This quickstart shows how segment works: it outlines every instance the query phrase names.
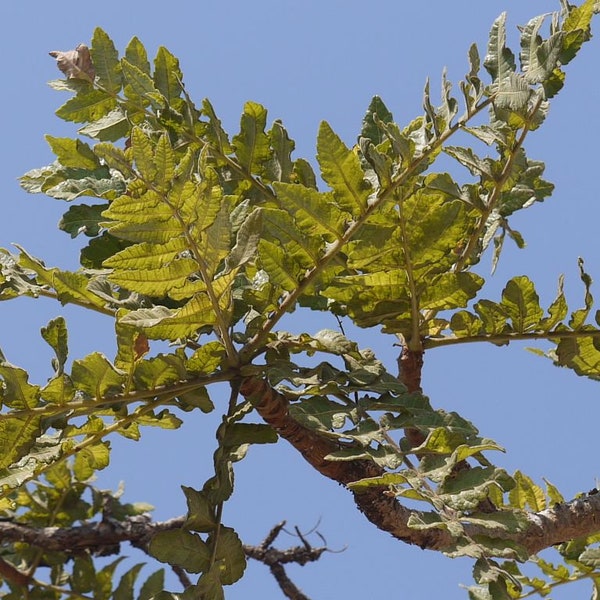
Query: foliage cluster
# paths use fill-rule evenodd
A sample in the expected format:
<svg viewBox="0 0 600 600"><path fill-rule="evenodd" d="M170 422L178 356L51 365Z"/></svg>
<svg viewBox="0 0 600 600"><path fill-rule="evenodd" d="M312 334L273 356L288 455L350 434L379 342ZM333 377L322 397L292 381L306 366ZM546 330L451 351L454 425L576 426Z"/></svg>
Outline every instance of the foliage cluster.
<svg viewBox="0 0 600 600"><path fill-rule="evenodd" d="M121 58L106 32L96 29L90 47L56 55L66 77L50 85L72 95L56 112L61 119L81 124L76 139L45 136L57 160L22 177L23 188L71 203L58 226L70 235L89 237L78 272L49 267L22 248L0 251L0 300L41 296L101 313L114 322L117 353L112 359L99 352L69 362L66 321L57 316L41 332L55 354L54 371L44 385L30 383L26 372L3 358L0 364L0 512L4 517L39 527L68 527L100 517L120 520L144 513L148 507L121 504L118 495L101 495L92 485L94 473L110 464L110 434L139 439L145 426L176 429L189 411L221 411L212 477L197 489L183 488L189 509L184 526L155 534L147 551L158 560L199 577L181 594L164 591L161 570L141 585L139 599L223 598L223 588L242 577L246 562L240 537L220 516L233 491L233 467L253 444L274 443L280 435L289 441L321 472L347 485L359 502L378 496L405 510L405 523L389 525L375 501L368 516L378 526L409 542L476 560L470 598L499 600L548 593L554 585L588 576L600 590L598 531L581 530L577 538L558 546L566 565L543 562L528 540L534 515L566 502L549 482L544 490L522 473L511 474L493 465L488 453L502 449L458 414L434 409L419 387L419 356L437 346L482 341L503 345L515 339L553 341L549 358L581 375L600 379L599 312L592 323L591 280L580 264L585 307L570 311L560 281L556 300L544 311L531 279L520 275L508 281L499 301L482 297L484 278L472 270L489 247L495 265L507 237L522 246L524 237L509 225L512 214L548 197L553 186L543 179L544 165L525 154L526 135L543 125L551 100L565 84L564 68L591 37L590 24L599 3L588 0L578 7L563 2L559 12L534 18L521 29L518 58L507 46L504 14L494 22L483 61L475 44L468 50L469 70L456 97L444 73L439 106L434 106L427 83L423 99L424 113L402 127L378 96L369 104L356 145L350 149L325 121L317 136L318 175L309 161L293 157L294 143L279 120L267 127L267 109L253 101L245 104L238 134L227 134L208 99L196 106L186 91L178 60L162 46L151 64L140 40L133 38ZM2 561L25 578L4 575L8 598L56 598L63 596L132 599L139 564L112 584L118 560L100 568L88 553L48 552L16 541L2 547ZM295 334L278 328L284 316L295 310L329 311L341 320L396 336L402 351L400 376L388 372L370 350L361 349L340 330ZM441 156L454 159L463 179L435 170ZM215 398L210 386L226 382L231 390L228 401ZM539 566L541 577L528 577L519 568L527 560ZM50 566L48 582L33 577L41 565ZM324 456L314 456L314 439L322 441ZM156 339L170 342L158 352L151 350ZM456 146L457 133L474 143Z"/></svg>

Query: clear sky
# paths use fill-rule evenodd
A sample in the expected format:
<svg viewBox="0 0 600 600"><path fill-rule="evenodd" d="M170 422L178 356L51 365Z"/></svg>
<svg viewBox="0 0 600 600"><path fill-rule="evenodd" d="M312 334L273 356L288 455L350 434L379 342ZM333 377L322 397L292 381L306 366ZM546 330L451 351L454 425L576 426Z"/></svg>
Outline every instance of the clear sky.
<svg viewBox="0 0 600 600"><path fill-rule="evenodd" d="M477 42L483 55L491 22L505 9L514 43L518 24L559 6L558 0L466 0L421 2L336 0L250 0L161 2L146 0L65 3L22 0L0 5L0 46L4 72L0 100L3 150L0 165L0 247L17 242L50 265L76 269L80 244L55 226L67 206L63 202L21 192L16 177L54 160L42 135L73 136L76 128L59 120L53 112L68 98L45 84L60 75L47 51L67 50L89 40L96 25L106 30L121 51L132 36L138 35L152 55L163 44L180 58L188 91L197 102L208 96L228 130L235 133L244 101L253 99L268 107L270 120L281 118L298 146L295 156L313 159L318 123L325 118L350 146L354 143L371 96L380 94L401 125L419 115L424 79L430 77L435 98L444 65L455 83L469 70L466 55L471 42ZM317 526L331 549L345 552L325 555L318 563L290 570L290 575L313 600L345 598L466 599L458 583L471 584L469 561L455 561L399 543L370 525L355 508L348 492L315 474L283 441L276 446L252 449L247 459L237 466L236 496L225 508L224 521L237 529L246 543L259 543L272 525L283 519L305 531ZM435 406L458 411L508 450L495 460L511 471L519 468L539 482L546 476L569 498L596 485L600 472L597 461L598 386L527 352L520 344L501 348L481 345L438 349L427 354L423 386ZM548 164L545 177L557 185L552 198L516 216L512 222L529 243L525 251L508 246L484 294L496 300L507 279L528 273L536 282L544 307L553 300L559 274L565 273L570 309L581 307L583 296L577 269L577 256L584 256L588 272L600 282L598 170L600 166L599 82L600 32L567 68L566 86L552 104L548 122L527 140L527 154ZM99 486L114 488L124 479L127 501L146 501L156 506L155 517L162 520L185 512L180 484L199 487L210 474L214 425L218 416L192 415L179 431L148 431L138 443L114 439L111 466L99 476ZM29 369L38 384L50 375L50 351L39 337L39 328L61 313L68 320L72 360L95 350L115 354L111 322L42 300L21 299L0 305L0 345L10 362ZM228 591L227 599L278 599L282 597L264 566L251 564L245 579ZM360 345L371 347L393 368L396 349L378 331L358 332ZM297 332L335 326L320 316L302 313L288 325ZM574 589L557 592L555 599L575 598ZM283 535L281 545L294 545L298 540ZM489 259L480 267L483 275L489 275Z"/></svg>

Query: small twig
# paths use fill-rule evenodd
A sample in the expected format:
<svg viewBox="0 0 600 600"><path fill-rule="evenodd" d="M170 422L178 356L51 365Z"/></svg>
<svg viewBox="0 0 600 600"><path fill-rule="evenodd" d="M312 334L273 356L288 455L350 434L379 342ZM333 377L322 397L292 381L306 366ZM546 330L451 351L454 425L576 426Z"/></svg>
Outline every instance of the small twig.
<svg viewBox="0 0 600 600"><path fill-rule="evenodd" d="M283 529L286 523L285 520L274 526L262 542L259 547L260 548L266 551L272 544Z"/></svg>
<svg viewBox="0 0 600 600"><path fill-rule="evenodd" d="M322 554L329 549L325 546L313 548L300 531L298 527L294 527L297 536L302 542L304 546L296 546L283 551L272 547L273 542L284 528L286 522L282 521L271 529L261 544L257 546L244 545L244 551L247 557L251 558L268 566L284 595L291 600L311 600L290 580L285 571L284 564L295 563L301 566L319 559ZM317 533L322 540L324 538Z"/></svg>
<svg viewBox="0 0 600 600"><path fill-rule="evenodd" d="M302 534L299 529L297 525L294 528L298 537L303 543L304 547L308 550L312 549L311 548L310 544L308 542Z"/></svg>
<svg viewBox="0 0 600 600"><path fill-rule="evenodd" d="M192 584L192 583L185 570L181 567L176 565L172 565L172 570L178 578L184 590L188 589Z"/></svg>

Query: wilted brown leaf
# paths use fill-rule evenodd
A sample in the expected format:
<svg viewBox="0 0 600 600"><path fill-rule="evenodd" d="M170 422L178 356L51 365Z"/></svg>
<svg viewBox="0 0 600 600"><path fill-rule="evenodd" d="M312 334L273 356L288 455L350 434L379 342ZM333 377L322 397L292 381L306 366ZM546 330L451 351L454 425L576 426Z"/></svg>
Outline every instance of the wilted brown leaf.
<svg viewBox="0 0 600 600"><path fill-rule="evenodd" d="M150 348L149 349L148 339L143 333L139 333L135 340L134 345L134 353L136 361L143 357L143 356L149 352Z"/></svg>
<svg viewBox="0 0 600 600"><path fill-rule="evenodd" d="M74 50L66 51L53 51L49 52L50 56L56 58L58 68L70 79L80 79L93 81L95 76L95 71L89 49L85 44L79 44Z"/></svg>

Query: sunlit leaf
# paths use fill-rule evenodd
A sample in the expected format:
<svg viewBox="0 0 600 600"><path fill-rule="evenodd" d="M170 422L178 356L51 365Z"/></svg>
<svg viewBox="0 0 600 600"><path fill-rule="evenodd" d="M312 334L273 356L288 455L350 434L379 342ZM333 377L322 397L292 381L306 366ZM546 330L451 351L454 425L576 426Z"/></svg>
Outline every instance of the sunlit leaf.
<svg viewBox="0 0 600 600"><path fill-rule="evenodd" d="M359 215L365 212L371 189L365 178L357 155L346 147L337 134L333 131L328 123L324 122L320 126L317 144L317 155L323 178L331 187L335 198L341 208L353 215Z"/></svg>
<svg viewBox="0 0 600 600"><path fill-rule="evenodd" d="M99 28L95 28L92 40L92 46L90 50L99 84L103 89L112 94L117 94L122 88L121 71L118 54L113 42L105 32Z"/></svg>

